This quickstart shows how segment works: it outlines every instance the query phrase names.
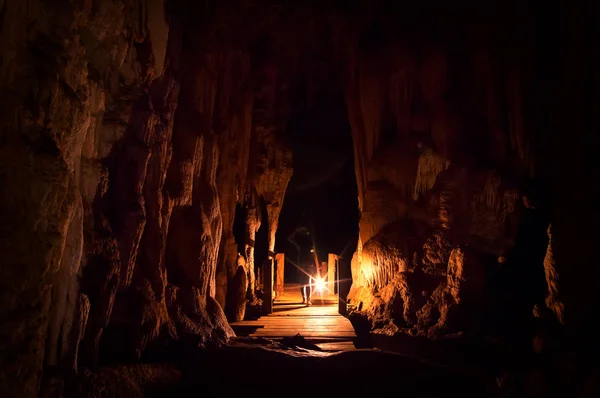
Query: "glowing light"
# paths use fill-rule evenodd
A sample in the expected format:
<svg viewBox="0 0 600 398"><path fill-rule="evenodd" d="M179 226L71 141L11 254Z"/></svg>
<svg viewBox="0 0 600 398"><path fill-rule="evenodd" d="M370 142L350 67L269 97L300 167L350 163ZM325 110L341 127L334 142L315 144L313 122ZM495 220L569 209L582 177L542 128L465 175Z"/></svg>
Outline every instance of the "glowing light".
<svg viewBox="0 0 600 398"><path fill-rule="evenodd" d="M315 280L315 291L319 293L320 293L324 292L326 288L326 284L324 279L320 277L317 277Z"/></svg>

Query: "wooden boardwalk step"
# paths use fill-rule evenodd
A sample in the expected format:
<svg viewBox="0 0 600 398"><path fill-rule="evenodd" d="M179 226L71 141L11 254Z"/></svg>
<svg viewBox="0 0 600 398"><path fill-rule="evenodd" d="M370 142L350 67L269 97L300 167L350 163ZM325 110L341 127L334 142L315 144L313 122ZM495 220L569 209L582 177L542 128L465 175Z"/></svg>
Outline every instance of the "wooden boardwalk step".
<svg viewBox="0 0 600 398"><path fill-rule="evenodd" d="M299 334L308 341L327 351L355 350L353 342L356 337L355 332L349 320L338 313L337 297L330 295L321 298L313 297L313 305L309 307L301 303L302 299L298 286L286 285L284 295L275 300L273 313L256 319L231 323L232 328L237 331L245 330L250 332L250 337L259 337L277 340Z"/></svg>

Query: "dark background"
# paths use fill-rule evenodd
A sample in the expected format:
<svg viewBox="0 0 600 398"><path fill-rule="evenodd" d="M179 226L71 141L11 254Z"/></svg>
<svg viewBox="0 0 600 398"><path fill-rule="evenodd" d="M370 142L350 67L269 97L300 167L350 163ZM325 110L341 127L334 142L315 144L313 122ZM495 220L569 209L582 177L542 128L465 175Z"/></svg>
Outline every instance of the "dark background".
<svg viewBox="0 0 600 398"><path fill-rule="evenodd" d="M296 261L297 251L293 244L289 243L288 237L297 227L302 226L309 228L314 238L319 261L327 261L328 252L344 256L341 265L348 269L351 257L356 247L358 236L358 198L354 165L353 144L343 94L338 91L325 89L314 96L308 96L300 90L292 105L292 112L286 133L293 152L294 172L288 187L282 209L276 240L276 251L286 253L286 281L296 281L295 267L290 263ZM267 254L260 252L260 259Z"/></svg>
<svg viewBox="0 0 600 398"><path fill-rule="evenodd" d="M356 248L359 222L358 195L354 165L354 155L353 142L345 102L342 69L334 57L335 52L330 43L322 42L318 45L308 46L300 57L298 78L291 82L289 92L289 114L285 130L280 136L293 151L293 174L284 198L276 239L275 252L286 254L286 282L297 282L297 273L293 263L297 262L297 249L288 239L295 229L303 226L310 229L314 239L319 261L327 261L328 252L343 256L340 263L344 277L349 277L350 260ZM268 222L266 210L262 202L262 224L256 236L255 255L255 265L260 266L268 256ZM244 220L243 210L239 208L234 228L240 249L243 254ZM328 36L325 32L322 37Z"/></svg>

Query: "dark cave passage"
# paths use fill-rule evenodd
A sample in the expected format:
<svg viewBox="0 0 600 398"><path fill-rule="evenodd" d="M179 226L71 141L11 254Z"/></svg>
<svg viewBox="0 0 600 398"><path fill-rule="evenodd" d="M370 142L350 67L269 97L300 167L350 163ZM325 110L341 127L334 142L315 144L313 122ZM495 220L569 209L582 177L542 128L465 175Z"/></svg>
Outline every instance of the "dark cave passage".
<svg viewBox="0 0 600 398"><path fill-rule="evenodd" d="M277 252L283 252L293 262L297 263L298 250L290 240L295 228L304 227L309 229L313 238L319 262L327 261L329 252L341 257L340 264L349 276L350 258L356 247L358 236L358 224L359 220L353 146L348 117L341 88L331 81L317 92L310 92L310 82L325 78L318 76L310 76L300 80L291 104L291 115L288 121L286 138L293 151L294 172L287 189L277 234ZM299 277L297 267L286 267L286 281L297 282ZM325 72L331 70L329 64Z"/></svg>
<svg viewBox="0 0 600 398"><path fill-rule="evenodd" d="M595 152L600 145L600 14L595 0L447 2L217 0L104 0L67 2L0 0L0 377L0 397L134 397L224 393L230 389L266 395L268 385L292 392L307 378L337 392L397 391L409 396L600 397L596 317L600 268L596 264L600 217L597 204L600 175ZM319 308L299 292L299 273L291 263L327 262L331 253L339 256L341 294ZM302 259L290 238L299 226L309 231L313 253ZM275 282L265 281L273 261ZM280 295L292 285L295 297ZM277 263L286 263L283 281ZM272 284L281 290L266 298Z"/></svg>

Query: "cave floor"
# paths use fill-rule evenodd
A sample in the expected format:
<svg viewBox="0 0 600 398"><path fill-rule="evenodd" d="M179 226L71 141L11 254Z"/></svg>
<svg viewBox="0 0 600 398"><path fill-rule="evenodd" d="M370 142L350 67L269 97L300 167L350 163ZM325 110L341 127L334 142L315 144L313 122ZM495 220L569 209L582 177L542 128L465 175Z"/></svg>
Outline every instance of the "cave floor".
<svg viewBox="0 0 600 398"><path fill-rule="evenodd" d="M182 380L176 395L187 396L189 391L202 391L204 396L217 396L238 393L251 396L268 397L294 396L304 394L315 397L366 394L392 393L406 397L434 397L465 396L496 397L495 388L490 381L467 375L453 369L375 349L357 349L346 351L328 352L290 346L264 338L248 337L233 338L228 346L204 352L182 370Z"/></svg>
<svg viewBox="0 0 600 398"><path fill-rule="evenodd" d="M248 320L232 323L232 327L238 336L248 336L279 341L299 334L308 342L313 344L326 351L345 351L355 349L354 342L357 336L350 321L338 313L338 296L331 294L313 294L312 301L313 305L309 307L302 303L299 285L287 284L284 289L284 294L277 298L274 303L273 313L254 320Z"/></svg>
<svg viewBox="0 0 600 398"><path fill-rule="evenodd" d="M357 336L350 321L338 313L338 299L336 295L313 296L313 305L309 307L303 305L298 285L286 285L283 295L275 300L273 313L256 319L238 322L231 324L238 336L230 341L227 346L207 350L185 367L181 387L187 391L203 391L206 396L234 393L260 397L276 397L304 394L316 397L381 393L399 395L406 397L446 397L450 395L489 397L497 396L494 381L457 368L449 367L380 349L357 349L354 344Z"/></svg>
<svg viewBox="0 0 600 398"><path fill-rule="evenodd" d="M316 397L367 394L401 395L407 397L429 398L455 396L496 397L498 393L494 380L479 373L467 371L461 366L448 366L380 348L360 349L355 346L356 334L349 320L338 314L338 296L313 297L313 307L302 305L298 286L286 286L285 294L275 301L273 313L255 320L237 322L232 325L237 334L227 345L186 351L176 361L123 365L101 369L94 375L80 374L80 391L72 396L96 397L100 396L127 397L224 396L236 394L253 397L280 397L304 394Z"/></svg>

